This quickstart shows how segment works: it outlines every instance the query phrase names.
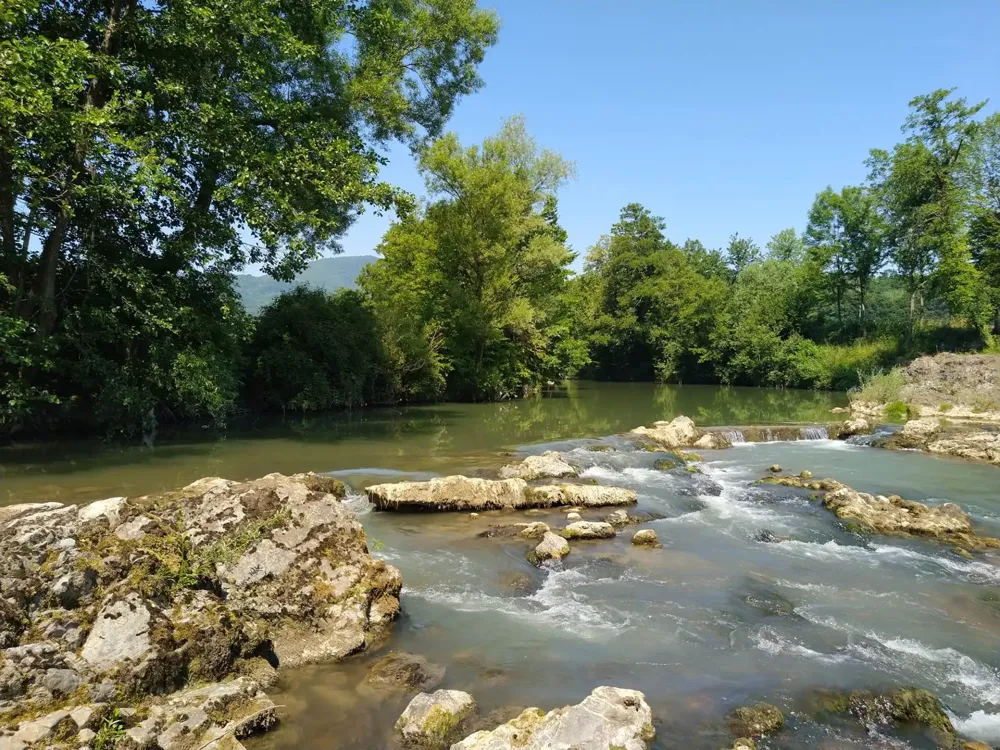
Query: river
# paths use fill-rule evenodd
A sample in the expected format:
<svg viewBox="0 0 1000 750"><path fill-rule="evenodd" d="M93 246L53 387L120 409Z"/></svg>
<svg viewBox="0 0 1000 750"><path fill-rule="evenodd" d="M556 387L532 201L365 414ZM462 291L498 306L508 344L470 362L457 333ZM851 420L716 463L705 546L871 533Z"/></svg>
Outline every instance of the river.
<svg viewBox="0 0 1000 750"><path fill-rule="evenodd" d="M506 515L374 513L357 490L347 500L359 513L376 553L404 574L403 614L385 648L416 652L447 668L442 687L466 690L476 697L482 714L514 706L554 707L579 701L599 684L643 690L657 720L656 748L719 748L725 746L724 714L749 701L768 700L785 710L787 728L764 743L768 748L932 748L923 734L866 734L849 722L818 723L809 700L820 689L885 689L905 685L925 686L939 696L964 735L1000 744L1000 559L982 555L969 560L938 544L884 537L862 538L846 531L829 512L800 493L752 486L771 464L836 478L861 489L931 502L955 501L972 515L982 533L1000 535L1000 473L997 468L920 454L887 451L823 439L742 445L703 454L703 474L653 469L657 455L641 451L615 433L683 413L706 425L827 421L843 395L748 389L581 383L543 398L504 404L421 407L230 431L226 436L172 437L153 449L74 444L27 446L1 452L6 501L89 499L172 487L211 473L242 479L273 471L330 471L358 490L367 482L476 470L511 460L505 452L557 450L592 480L637 489L640 509L660 517L644 526L656 530L665 547L658 550L632 548L629 528L610 541L577 542L563 564L540 571L524 560L529 543L516 539L481 539L475 535ZM407 698L374 696L360 684L374 654L339 665L322 665L287 672L270 694L283 708L283 726L248 745L255 750L393 747L392 726ZM563 524L561 511L531 511L508 517ZM605 514L585 510L585 520Z"/></svg>

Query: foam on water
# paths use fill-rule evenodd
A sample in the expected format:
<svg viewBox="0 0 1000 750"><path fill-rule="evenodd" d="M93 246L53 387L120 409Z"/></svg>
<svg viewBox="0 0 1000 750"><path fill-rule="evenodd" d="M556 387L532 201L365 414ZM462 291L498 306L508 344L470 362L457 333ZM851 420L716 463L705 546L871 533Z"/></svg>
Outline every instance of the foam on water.
<svg viewBox="0 0 1000 750"><path fill-rule="evenodd" d="M774 656L785 654L814 660L826 664L838 664L851 660L851 655L842 653L838 654L825 654L806 647L781 634L769 627L763 627L750 635L751 643L758 649Z"/></svg>
<svg viewBox="0 0 1000 750"><path fill-rule="evenodd" d="M966 717L960 717L950 713L950 717L955 728L960 734L976 740L994 745L1000 744L1000 713L989 713L978 709Z"/></svg>

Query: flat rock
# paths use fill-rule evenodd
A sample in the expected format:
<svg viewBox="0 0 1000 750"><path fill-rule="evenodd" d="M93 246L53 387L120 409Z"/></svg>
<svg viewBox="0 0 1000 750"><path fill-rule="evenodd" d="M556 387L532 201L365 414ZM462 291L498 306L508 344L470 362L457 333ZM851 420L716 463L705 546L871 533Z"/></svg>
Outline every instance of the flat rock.
<svg viewBox="0 0 1000 750"><path fill-rule="evenodd" d="M402 651L392 651L373 663L365 679L365 684L376 687L407 691L426 691L434 688L444 679L445 667L431 663L422 656Z"/></svg>
<svg viewBox="0 0 1000 750"><path fill-rule="evenodd" d="M467 693L456 690L439 690L433 693L420 693L411 700L396 723L395 728L400 734L405 745L436 749L445 748L466 734L477 710L476 701Z"/></svg>
<svg viewBox="0 0 1000 750"><path fill-rule="evenodd" d="M578 473L575 467L565 461L560 454L554 451L548 451L538 456L529 456L519 463L506 465L499 470L500 479L520 478L529 481L545 478L555 478L574 477Z"/></svg>
<svg viewBox="0 0 1000 750"><path fill-rule="evenodd" d="M125 661L139 661L152 651L152 644L149 636L153 619L151 609L154 605L149 604L136 592L131 592L121 599L108 601L98 613L91 631L81 651L81 658L101 671L111 671Z"/></svg>
<svg viewBox="0 0 1000 750"><path fill-rule="evenodd" d="M451 750L606 750L612 748L626 750L646 750L655 733L652 723L652 713L641 692L610 687L598 687L579 704L545 712L536 708L528 708L516 718L489 731L479 731L452 746Z"/></svg>
<svg viewBox="0 0 1000 750"><path fill-rule="evenodd" d="M568 525L561 531L561 535L566 539L572 540L577 539L605 539L615 537L615 528L609 523L601 522L577 521Z"/></svg>

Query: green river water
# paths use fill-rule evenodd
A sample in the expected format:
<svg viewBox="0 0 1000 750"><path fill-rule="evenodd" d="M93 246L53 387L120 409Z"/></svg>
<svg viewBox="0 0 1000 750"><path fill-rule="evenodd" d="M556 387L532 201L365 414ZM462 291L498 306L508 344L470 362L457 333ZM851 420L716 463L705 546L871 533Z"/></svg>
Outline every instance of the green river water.
<svg viewBox="0 0 1000 750"><path fill-rule="evenodd" d="M575 383L546 397L500 404L446 405L362 412L315 420L233 425L226 433L164 436L154 448L116 448L95 442L20 446L0 451L3 502L76 501L176 487L208 474L240 479L273 472L332 471L355 490L347 497L381 556L403 572L402 614L385 649L412 650L447 668L441 687L466 690L476 698L482 714L528 705L550 708L577 702L600 684L643 690L656 718L656 747L716 750L730 742L723 717L738 704L765 699L786 711L786 729L762 743L764 748L931 748L931 737L914 732L865 731L852 722L816 721L809 697L824 689L887 689L904 685L923 686L938 694L962 735L1000 745L1000 559L993 554L962 558L946 547L916 540L855 536L805 494L752 485L775 461L794 473L806 469L872 492L896 493L932 504L949 500L968 510L981 532L1000 536L1000 470L984 465L821 439L740 445L703 455L702 474L654 469L656 454L639 451L619 434L641 424L686 413L703 426L827 422L830 408L847 403L842 394L713 387ZM368 482L482 470L510 460L509 452L538 453L556 449L590 480L633 488L665 547L640 551L629 544L632 528L607 541L577 542L563 564L538 570L524 560L529 544L520 539L482 539L475 536L491 523L528 518L563 524L562 513L401 514L373 512L360 490ZM286 671L270 694L283 707L281 727L247 743L254 750L395 748L392 726L409 697L374 695L361 684L373 654L341 664ZM585 511L584 519L598 519L603 511Z"/></svg>

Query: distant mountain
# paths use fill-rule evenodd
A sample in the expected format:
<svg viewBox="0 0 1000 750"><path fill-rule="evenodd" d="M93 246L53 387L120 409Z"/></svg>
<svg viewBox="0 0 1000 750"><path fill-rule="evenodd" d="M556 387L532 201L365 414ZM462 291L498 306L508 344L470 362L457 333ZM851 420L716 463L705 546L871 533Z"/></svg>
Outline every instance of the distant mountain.
<svg viewBox="0 0 1000 750"><path fill-rule="evenodd" d="M244 306L250 313L255 314L274 298L298 285L304 285L329 291L345 288L351 289L356 288L356 280L362 269L368 264L376 260L376 256L336 256L328 258L323 258L310 262L307 268L292 283L280 282L268 276L257 276L246 274L236 275L236 288L243 300Z"/></svg>

